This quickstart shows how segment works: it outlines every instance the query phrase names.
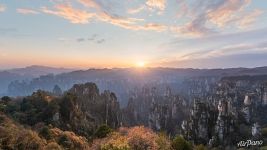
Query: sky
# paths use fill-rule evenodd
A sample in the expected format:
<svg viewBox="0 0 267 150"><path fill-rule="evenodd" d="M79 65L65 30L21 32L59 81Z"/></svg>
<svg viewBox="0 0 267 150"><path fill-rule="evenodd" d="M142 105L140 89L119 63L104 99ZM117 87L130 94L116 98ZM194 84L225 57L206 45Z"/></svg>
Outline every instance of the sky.
<svg viewBox="0 0 267 150"><path fill-rule="evenodd" d="M248 67L267 66L267 0L261 0L141 0L0 0L0 69L12 68L33 65L40 65L56 67L79 68L101 68L140 67L166 67L189 68L215 68Z"/></svg>

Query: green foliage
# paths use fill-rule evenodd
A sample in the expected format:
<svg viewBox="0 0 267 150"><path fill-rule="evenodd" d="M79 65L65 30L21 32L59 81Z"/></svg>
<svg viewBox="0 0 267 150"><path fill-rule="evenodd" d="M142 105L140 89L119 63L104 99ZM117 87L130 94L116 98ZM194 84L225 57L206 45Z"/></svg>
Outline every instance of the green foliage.
<svg viewBox="0 0 267 150"><path fill-rule="evenodd" d="M195 146L194 150L207 150L207 148L202 144Z"/></svg>
<svg viewBox="0 0 267 150"><path fill-rule="evenodd" d="M265 128L263 128L262 131L262 136L266 137L267 139L267 127Z"/></svg>
<svg viewBox="0 0 267 150"><path fill-rule="evenodd" d="M59 139L58 143L61 145L65 148L71 149L69 148L73 147L73 143L72 142L66 135L62 135Z"/></svg>
<svg viewBox="0 0 267 150"><path fill-rule="evenodd" d="M59 103L60 107L60 112L61 116L63 119L63 121L69 121L70 119L70 112L74 112L73 111L75 108L76 103L77 99L77 96L73 94L69 93L67 93L63 98L60 104Z"/></svg>
<svg viewBox="0 0 267 150"><path fill-rule="evenodd" d="M62 150L64 149L59 146L61 145L59 145L55 142L51 142L47 144L44 149L47 150Z"/></svg>
<svg viewBox="0 0 267 150"><path fill-rule="evenodd" d="M267 150L267 146L264 146L259 149L261 150Z"/></svg>
<svg viewBox="0 0 267 150"><path fill-rule="evenodd" d="M162 132L160 134L159 132L158 139L157 137L156 142L158 146L158 150L170 150L171 148L170 141L167 136L166 133Z"/></svg>
<svg viewBox="0 0 267 150"><path fill-rule="evenodd" d="M6 106L4 112L5 110L5 113L12 115L14 113L18 111L19 111L19 105L17 103L10 101L12 102L8 102Z"/></svg>
<svg viewBox="0 0 267 150"><path fill-rule="evenodd" d="M105 137L112 132L112 130L109 126L105 125L101 125L96 131L94 135L95 137L100 138L104 138Z"/></svg>
<svg viewBox="0 0 267 150"><path fill-rule="evenodd" d="M0 112L4 112L6 107L6 105L0 103Z"/></svg>
<svg viewBox="0 0 267 150"><path fill-rule="evenodd" d="M39 133L39 135L43 137L47 140L49 140L53 137L52 136L48 127L46 126L44 127L43 127Z"/></svg>
<svg viewBox="0 0 267 150"><path fill-rule="evenodd" d="M240 137L244 139L249 139L251 135L251 127L247 125L243 124L241 124L239 128Z"/></svg>
<svg viewBox="0 0 267 150"><path fill-rule="evenodd" d="M129 147L130 145L131 149L136 150L147 150L151 149L148 147L150 147L150 143L149 139L144 138L136 136L132 137L129 141Z"/></svg>
<svg viewBox="0 0 267 150"><path fill-rule="evenodd" d="M1 101L5 104L6 104L11 101L11 98L7 96L5 96L1 98Z"/></svg>
<svg viewBox="0 0 267 150"><path fill-rule="evenodd" d="M46 108L47 110L48 105L50 102L50 96L47 92L39 90L38 91L33 93L32 96L29 96L23 99L23 100L20 104L20 111L24 113L26 117L24 121L23 119L23 123L30 125L34 125L39 122L45 122L52 116L48 116L45 112Z"/></svg>
<svg viewBox="0 0 267 150"><path fill-rule="evenodd" d="M176 136L172 141L171 145L174 150L193 150L192 145L182 137L180 136Z"/></svg>
<svg viewBox="0 0 267 150"><path fill-rule="evenodd" d="M124 147L116 146L112 144L106 144L108 145L105 145L99 149L102 150L130 150L130 148L126 146Z"/></svg>
<svg viewBox="0 0 267 150"><path fill-rule="evenodd" d="M11 115L15 112L19 110L19 104L14 101L11 100L13 99L9 98L11 97L5 96L1 98L0 105L0 111L4 112L10 115Z"/></svg>

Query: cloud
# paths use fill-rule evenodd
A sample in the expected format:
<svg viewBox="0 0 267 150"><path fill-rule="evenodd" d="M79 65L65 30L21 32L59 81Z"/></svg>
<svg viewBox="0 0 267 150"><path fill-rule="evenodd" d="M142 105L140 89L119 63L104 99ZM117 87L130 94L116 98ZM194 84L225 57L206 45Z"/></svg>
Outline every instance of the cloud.
<svg viewBox="0 0 267 150"><path fill-rule="evenodd" d="M214 33L216 33L216 31L212 29L205 26L206 20L206 16L202 15L204 16L200 16L191 22L188 23L183 26L177 27L170 27L171 31L178 33L187 35L192 36L197 36L210 35Z"/></svg>
<svg viewBox="0 0 267 150"><path fill-rule="evenodd" d="M151 9L157 9L161 11L164 11L166 6L166 0L147 0L146 3L147 6Z"/></svg>
<svg viewBox="0 0 267 150"><path fill-rule="evenodd" d="M119 4L114 2L115 1L99 0L76 0L80 3L86 7L93 8L98 11L101 12L105 12L111 15L114 14L115 10L117 10L119 8L117 7L116 6ZM115 7L117 8L115 9L113 8Z"/></svg>
<svg viewBox="0 0 267 150"><path fill-rule="evenodd" d="M264 52L267 53L267 41L265 41L263 42L250 44L244 43L233 45L223 47L218 49L214 49L202 51L195 52L188 54L185 55L179 58L179 59L183 60L200 59L204 59L213 57L217 57L233 55L248 53L260 53Z"/></svg>
<svg viewBox="0 0 267 150"><path fill-rule="evenodd" d="M90 41L94 41L98 35L97 34L94 34L86 40Z"/></svg>
<svg viewBox="0 0 267 150"><path fill-rule="evenodd" d="M202 58L186 60L177 60L167 61L163 61L158 64L155 65L160 66L161 66L185 68L224 68L243 67L258 67L264 65L262 64L267 64L267 53L265 52L259 53L255 53L251 52L251 53L240 54L236 54L228 56L223 55L223 56L214 57L208 58Z"/></svg>
<svg viewBox="0 0 267 150"><path fill-rule="evenodd" d="M23 14L39 14L39 12L35 11L36 10L22 8L18 8L17 11L18 13Z"/></svg>
<svg viewBox="0 0 267 150"><path fill-rule="evenodd" d="M181 0L176 1L178 12L177 17L182 20L179 24L166 22L161 20L156 22L151 21L150 18L139 18L126 16L128 14L135 15L143 11L148 11L148 13L154 12L155 10L160 13L166 10L167 0L145 0L142 4L138 3L140 7L127 9L127 6L131 6L132 2L123 2L100 0L76 0L72 1L66 0L61 1L56 1L54 8L43 7L42 12L64 18L75 24L84 24L89 23L92 21L98 21L103 22L126 29L131 30L157 31L158 32L169 31L180 37L210 36L224 32L226 27L232 26L239 30L244 29L255 22L258 16L263 13L263 11L257 10L244 10L251 2L251 0L208 0L204 1L194 0L191 1ZM125 4L126 6L124 10L120 6ZM169 13L162 17L171 17ZM124 14L125 10L127 14Z"/></svg>
<svg viewBox="0 0 267 150"><path fill-rule="evenodd" d="M89 22L95 15L96 14L92 13L82 10L73 8L70 4L57 4L59 5L55 5L55 9L53 10L48 9L47 7L43 7L42 10L45 13L55 15L61 17L62 17L68 20L72 23L77 24L85 24Z"/></svg>
<svg viewBox="0 0 267 150"><path fill-rule="evenodd" d="M102 13L97 16L98 18L98 20L100 20L104 22L108 22L109 23L126 29L135 30L147 30L160 31L164 31L168 28L164 25L153 23L149 23L141 25L138 23L144 21L143 19L131 18L125 18L117 16L110 16L110 15L106 13Z"/></svg>
<svg viewBox="0 0 267 150"><path fill-rule="evenodd" d="M236 16L240 15L239 13L243 11L244 7L248 6L251 1L252 0L218 0L220 1L212 2L208 3L206 9L209 10L205 12L205 14L207 17L208 21L220 27L222 27L225 25L226 25L234 20L239 17Z"/></svg>
<svg viewBox="0 0 267 150"><path fill-rule="evenodd" d="M130 14L134 14L138 13L142 11L146 8L145 5L142 5L136 8L134 8L128 9L127 13Z"/></svg>
<svg viewBox="0 0 267 150"><path fill-rule="evenodd" d="M264 11L257 9L253 11L246 15L237 22L237 26L240 28L246 28L253 24L259 16L263 14Z"/></svg>
<svg viewBox="0 0 267 150"><path fill-rule="evenodd" d="M267 52L267 40L262 40L264 41L245 43L247 42L233 44L219 48L207 49L203 49L199 48L196 52L190 52L184 55L175 57L176 58L170 57L166 57L158 62L156 65L172 67L195 68L209 68L232 67L249 67L262 66L262 64L267 64L267 58L266 60Z"/></svg>
<svg viewBox="0 0 267 150"><path fill-rule="evenodd" d="M142 11L148 10L149 11L153 11L157 10L159 11L158 14L162 14L166 7L167 0L148 0L144 3L146 4L143 4L136 8L131 8L127 10L128 15L129 14L133 14L140 13Z"/></svg>
<svg viewBox="0 0 267 150"><path fill-rule="evenodd" d="M170 42L169 42L162 45L157 49L164 50L164 56L161 56L157 59L162 63L157 65L165 64L165 66L182 67L202 67L206 65L216 67L215 62L220 59L229 57L234 58L233 55L238 56L244 54L247 56L250 54L260 55L258 54L265 53L267 56L267 28L260 29L247 31L243 31L234 33L222 34L215 34L211 36L185 39L177 37L176 39ZM226 62L220 61L219 67L228 63L226 60ZM236 62L240 62L237 59ZM204 63L201 62L208 62Z"/></svg>
<svg viewBox="0 0 267 150"><path fill-rule="evenodd" d="M2 4L0 4L0 13L5 11L6 10L6 6Z"/></svg>
<svg viewBox="0 0 267 150"><path fill-rule="evenodd" d="M78 2L79 2L84 5L84 6L89 7L100 9L100 7L98 3L94 0L78 0Z"/></svg>
<svg viewBox="0 0 267 150"><path fill-rule="evenodd" d="M42 7L42 12L49 14L55 15L61 17L62 17L68 20L72 23L77 24L85 24L92 20L100 21L104 22L117 26L127 29L134 30L146 30L163 31L167 30L167 26L159 24L153 23L144 23L144 19L133 18L125 17L109 13L104 11L96 12L89 12L87 11L74 8L69 4L56 4L54 9L50 9L46 7ZM88 1L83 0L83 2L87 2L88 6L93 6L97 8L101 5L92 4L88 2L92 2L92 0L86 0Z"/></svg>
<svg viewBox="0 0 267 150"><path fill-rule="evenodd" d="M178 4L180 5L180 9L184 12L179 11L177 15L179 18L187 16L190 21L180 27L172 28L174 32L175 31L179 33L184 33L184 34L200 36L213 34L222 30L227 26L233 25L237 28L244 28L253 23L256 19L262 12L258 10L253 10L248 12L244 10L251 2L251 0L215 0L217 1L212 0L200 1L196 0L192 5L183 0L178 0Z"/></svg>
<svg viewBox="0 0 267 150"><path fill-rule="evenodd" d="M98 42L96 43L101 44L105 42L105 39L101 39L96 41Z"/></svg>
<svg viewBox="0 0 267 150"><path fill-rule="evenodd" d="M84 42L86 40L83 38L79 38L75 41L80 42Z"/></svg>
<svg viewBox="0 0 267 150"><path fill-rule="evenodd" d="M80 42L84 42L88 41L93 42L99 44L101 44L105 42L107 40L103 38L101 38L96 34L94 34L88 38L80 37L82 38L77 38L76 41L80 43Z"/></svg>

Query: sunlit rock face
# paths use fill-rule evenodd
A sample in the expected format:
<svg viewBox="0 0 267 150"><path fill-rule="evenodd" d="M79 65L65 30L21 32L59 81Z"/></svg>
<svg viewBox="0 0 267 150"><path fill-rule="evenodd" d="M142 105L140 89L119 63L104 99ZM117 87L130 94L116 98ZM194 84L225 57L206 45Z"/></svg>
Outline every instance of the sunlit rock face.
<svg viewBox="0 0 267 150"><path fill-rule="evenodd" d="M259 124L258 123L257 121L256 123L254 123L252 127L251 132L253 139L259 139L261 136L261 129Z"/></svg>
<svg viewBox="0 0 267 150"><path fill-rule="evenodd" d="M218 109L219 113L217 119L215 127L215 134L218 138L218 142L221 144L225 144L230 142L232 138L231 133L234 132L235 123L236 121L234 115L231 110L231 102L229 101L224 100L220 100L218 105Z"/></svg>
<svg viewBox="0 0 267 150"><path fill-rule="evenodd" d="M267 83L266 83L262 86L261 91L261 97L262 105L266 106L267 104Z"/></svg>
<svg viewBox="0 0 267 150"><path fill-rule="evenodd" d="M246 94L244 101L244 105L247 106L251 105L252 101L251 103L251 98L247 95Z"/></svg>
<svg viewBox="0 0 267 150"><path fill-rule="evenodd" d="M199 143L205 144L209 142L207 141L211 138L213 130L213 127L216 121L216 117L218 112L213 108L208 105L209 104L205 102L201 102L201 100L196 100L195 98L194 102L189 119L183 121L181 128L182 128L182 133L183 135L186 139L194 141L196 143L201 144Z"/></svg>

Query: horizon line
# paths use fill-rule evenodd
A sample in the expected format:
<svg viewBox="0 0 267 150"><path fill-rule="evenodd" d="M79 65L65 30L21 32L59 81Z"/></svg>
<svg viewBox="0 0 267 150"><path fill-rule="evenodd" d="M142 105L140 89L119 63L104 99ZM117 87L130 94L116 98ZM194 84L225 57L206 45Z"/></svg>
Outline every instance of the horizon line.
<svg viewBox="0 0 267 150"><path fill-rule="evenodd" d="M7 71L19 69L22 69L34 67L44 67L54 69L64 69L68 70L77 71L82 70L82 71L95 69L96 70L113 69L154 69L158 68L169 69L187 69L204 70L208 70L225 69L238 69L236 68L249 69L258 68L267 67L267 65L258 66L252 67L230 67L212 68L203 68L185 67L172 67L156 66L138 67L134 66L126 67L75 67L67 67L57 66L39 65L26 65L28 66L18 67L4 68L0 68L0 71Z"/></svg>

